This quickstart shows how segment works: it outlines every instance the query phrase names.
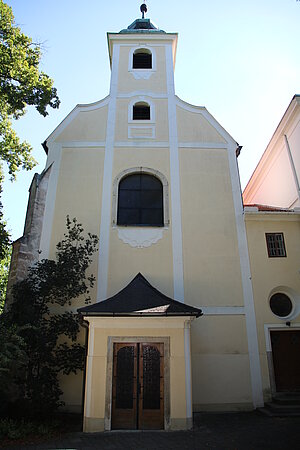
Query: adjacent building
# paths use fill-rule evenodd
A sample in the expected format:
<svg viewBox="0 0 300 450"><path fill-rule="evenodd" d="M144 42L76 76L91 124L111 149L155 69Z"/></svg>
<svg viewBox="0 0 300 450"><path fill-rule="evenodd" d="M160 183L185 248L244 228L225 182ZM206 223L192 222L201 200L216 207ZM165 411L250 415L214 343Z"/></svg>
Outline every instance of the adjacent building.
<svg viewBox="0 0 300 450"><path fill-rule="evenodd" d="M243 193L245 215L255 306L264 394L266 399L275 395L279 392L296 392L300 390L300 364L299 360L300 340L300 272L300 238L299 178L300 174L300 95L295 95L291 101Z"/></svg>

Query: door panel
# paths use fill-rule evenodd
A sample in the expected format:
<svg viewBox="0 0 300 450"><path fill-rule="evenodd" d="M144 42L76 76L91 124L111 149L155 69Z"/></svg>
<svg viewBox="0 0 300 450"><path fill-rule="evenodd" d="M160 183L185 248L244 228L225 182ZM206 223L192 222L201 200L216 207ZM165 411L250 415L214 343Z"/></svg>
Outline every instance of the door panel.
<svg viewBox="0 0 300 450"><path fill-rule="evenodd" d="M294 330L289 330L287 331L271 331L271 339L273 360L276 388L277 392L292 391L290 392L300 391L300 331Z"/></svg>
<svg viewBox="0 0 300 450"><path fill-rule="evenodd" d="M137 412L137 344L114 344L113 371L112 407L112 429L136 429L137 421L136 422Z"/></svg>
<svg viewBox="0 0 300 450"><path fill-rule="evenodd" d="M160 343L114 343L113 364L112 409L112 429L164 429L164 380L163 376L164 372L164 346Z"/></svg>
<svg viewBox="0 0 300 450"><path fill-rule="evenodd" d="M140 343L140 354L139 371L141 390L141 395L139 399L139 429L163 429L164 425L163 414L164 409L163 392L163 344L145 343Z"/></svg>

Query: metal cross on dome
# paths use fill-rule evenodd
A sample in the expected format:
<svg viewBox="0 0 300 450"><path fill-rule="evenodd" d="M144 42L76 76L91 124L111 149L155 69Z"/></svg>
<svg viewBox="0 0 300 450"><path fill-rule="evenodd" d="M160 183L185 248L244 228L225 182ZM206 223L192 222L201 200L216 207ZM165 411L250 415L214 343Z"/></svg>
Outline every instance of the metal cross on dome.
<svg viewBox="0 0 300 450"><path fill-rule="evenodd" d="M146 3L144 3L140 6L140 10L142 14L142 19L146 18L145 17L145 13L147 13L147 7Z"/></svg>

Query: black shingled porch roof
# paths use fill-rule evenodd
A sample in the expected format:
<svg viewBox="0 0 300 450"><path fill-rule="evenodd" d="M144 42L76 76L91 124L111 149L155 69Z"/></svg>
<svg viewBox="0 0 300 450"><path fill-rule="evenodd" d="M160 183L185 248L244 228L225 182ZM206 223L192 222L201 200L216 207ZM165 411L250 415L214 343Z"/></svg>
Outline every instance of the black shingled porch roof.
<svg viewBox="0 0 300 450"><path fill-rule="evenodd" d="M149 317L162 316L193 316L198 317L202 315L201 309L193 307L170 298L160 292L149 283L141 273L138 273L132 281L128 285L115 295L107 299L85 307L79 308L78 312L84 316L145 316Z"/></svg>

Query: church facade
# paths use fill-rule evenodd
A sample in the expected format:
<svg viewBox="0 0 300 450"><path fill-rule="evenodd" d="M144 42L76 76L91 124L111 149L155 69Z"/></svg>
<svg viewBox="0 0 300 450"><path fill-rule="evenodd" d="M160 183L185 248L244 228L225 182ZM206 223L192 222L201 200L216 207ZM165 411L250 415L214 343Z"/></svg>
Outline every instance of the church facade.
<svg viewBox="0 0 300 450"><path fill-rule="evenodd" d="M56 245L64 234L66 216L76 217L86 230L99 236L99 247L90 271L97 275L95 289L91 292L92 304L86 308L78 298L74 312L78 310L88 325L88 352L85 379L82 374L63 377L61 382L66 408L80 412L84 385L84 431L99 431L117 428L142 429L186 429L192 426L192 412L212 410L228 411L253 409L262 406L276 388L270 373L272 354L265 346L264 323L269 320L268 299L261 317L262 296L270 297L273 272L268 273L269 284L264 285L262 259L256 237L260 226L263 238L268 231L278 229L265 211L257 226L257 209L250 208L245 215L241 194L237 162L240 146L205 108L188 104L175 95L174 76L177 35L157 29L149 19L142 18L118 33L108 33L111 79L109 96L91 105L78 105L43 143L47 158L45 170L34 178L31 188L24 235L14 245L10 283L23 276L27 265L41 258L54 258ZM299 231L299 219L287 214L286 227L293 226L293 240ZM285 271L294 266L299 251L298 246L289 261ZM293 284L293 292L300 292L299 280ZM280 317L276 322L274 330L284 325Z"/></svg>

